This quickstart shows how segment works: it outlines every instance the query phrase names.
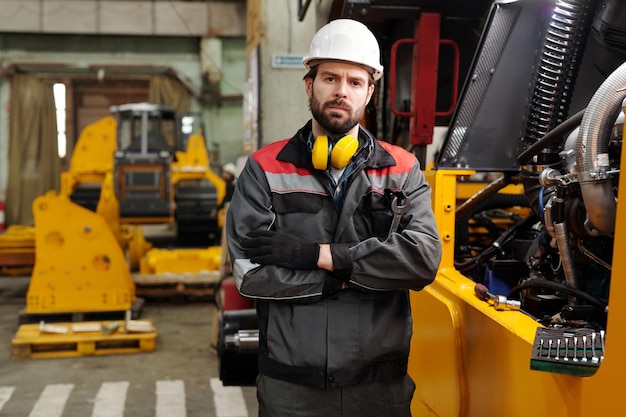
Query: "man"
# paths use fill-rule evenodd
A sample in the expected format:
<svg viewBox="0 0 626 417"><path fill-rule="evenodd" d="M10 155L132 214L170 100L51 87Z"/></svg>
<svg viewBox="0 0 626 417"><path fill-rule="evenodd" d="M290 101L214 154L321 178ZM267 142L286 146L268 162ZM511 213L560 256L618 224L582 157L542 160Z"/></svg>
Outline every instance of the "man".
<svg viewBox="0 0 626 417"><path fill-rule="evenodd" d="M419 290L433 281L441 258L441 247L431 207L430 189L414 156L399 147L375 140L359 123L382 72L379 47L374 35L361 23L341 18L321 28L313 39L309 54L303 61L309 71L303 79L313 118L291 138L271 144L252 154L239 178L227 217L227 236L234 276L241 294L255 299L260 332L257 389L260 416L395 416L410 416L410 403L416 386L406 372L412 327L408 290ZM393 207L406 210L395 228Z"/></svg>
<svg viewBox="0 0 626 417"><path fill-rule="evenodd" d="M237 174L237 169L234 163L230 162L224 165L221 170L221 175L222 179L226 182L226 189L225 196L222 202L218 208L219 209L223 208L232 198L234 191L236 182Z"/></svg>

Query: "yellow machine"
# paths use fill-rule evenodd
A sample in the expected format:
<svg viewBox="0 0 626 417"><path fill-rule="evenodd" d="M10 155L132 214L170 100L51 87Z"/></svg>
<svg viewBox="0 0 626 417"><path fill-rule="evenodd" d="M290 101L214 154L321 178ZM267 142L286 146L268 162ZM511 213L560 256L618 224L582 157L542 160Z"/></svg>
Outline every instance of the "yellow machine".
<svg viewBox="0 0 626 417"><path fill-rule="evenodd" d="M624 412L619 392L626 365L618 350L624 338L618 328L626 313L619 299L623 286L624 263L620 259L620 248L625 242L626 206L618 204L618 195L626 192L625 185L619 182L621 168L626 166L622 154L626 75L626 44L614 41L615 29L624 30L623 2L583 2L540 1L494 2L465 85L433 168L424 172L433 188L433 206L445 252L435 282L419 292L411 293L414 332L408 369L417 386L412 404L413 416L482 416L495 413L510 416L621 416ZM497 173L493 181L477 186L466 179L485 173Z"/></svg>
<svg viewBox="0 0 626 417"><path fill-rule="evenodd" d="M615 250L611 271L610 296L607 303L611 308L604 327L597 329L583 319L573 320L580 328L572 328L558 317L553 318L557 336L546 335L542 348L539 330L551 328L549 323L545 327L518 307L484 301L476 294L476 282L458 271L455 266L455 244L457 179L475 172L456 170L434 170L426 173L433 188L433 205L444 247L443 259L435 282L421 291L411 294L414 321L409 370L417 386L412 408L413 416L481 416L499 409L508 416L583 416L587 415L620 416L620 381L626 369L626 363L619 354L619 346L626 342L617 327L626 315L626 309L617 300L626 284L619 277L626 272L626 264L619 260L619 248L626 237L623 221L626 217L626 205L616 205ZM573 341L577 331L589 338L585 345L579 336L576 348ZM626 193L623 183L617 193ZM620 166L626 168L623 160Z"/></svg>
<svg viewBox="0 0 626 417"><path fill-rule="evenodd" d="M112 112L118 117L108 116L86 127L78 139L70 164L70 169L62 174L60 195L66 196L78 204L102 215L110 222L114 230L120 229L116 223L137 224L175 222L181 240L192 238L191 234L201 235L205 243L215 243L220 240L216 234L224 219L217 215L216 209L225 195L225 181L211 170L200 116L192 113L178 114L167 106L148 103L135 103L113 107ZM102 189L110 186L114 194L116 205Z"/></svg>
<svg viewBox="0 0 626 417"><path fill-rule="evenodd" d="M216 209L225 195L225 182L210 170L207 150L197 115L175 113L170 107L148 103L135 103L112 108L118 119L109 116L88 126L81 134L71 160L70 169L62 174L60 194L51 192L36 199L33 204L35 222L36 258L27 295L25 315L35 317L65 313L120 312L131 310L136 299L131 271L140 270L141 274L198 272L217 269L219 265L219 246L210 246L219 240L220 216ZM163 250L155 248L145 238L141 225L153 223L172 224L178 228L177 245L197 248Z"/></svg>

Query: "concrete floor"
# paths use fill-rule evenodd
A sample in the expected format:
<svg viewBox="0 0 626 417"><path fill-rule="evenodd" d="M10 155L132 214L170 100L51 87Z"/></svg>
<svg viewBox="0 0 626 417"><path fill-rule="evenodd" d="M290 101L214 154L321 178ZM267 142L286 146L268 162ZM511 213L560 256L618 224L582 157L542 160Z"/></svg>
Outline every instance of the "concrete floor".
<svg viewBox="0 0 626 417"><path fill-rule="evenodd" d="M210 301L178 303L147 300L140 318L153 320L157 330L157 351L117 355L89 356L55 359L14 358L12 354L12 340L19 328L18 315L25 307L29 277L0 276L0 390L0 416L59 417L120 417L124 416L141 417L155 416L170 417L247 417L257 415L256 392L254 387L223 387L218 378L218 364L215 350L210 347L211 341L214 307Z"/></svg>

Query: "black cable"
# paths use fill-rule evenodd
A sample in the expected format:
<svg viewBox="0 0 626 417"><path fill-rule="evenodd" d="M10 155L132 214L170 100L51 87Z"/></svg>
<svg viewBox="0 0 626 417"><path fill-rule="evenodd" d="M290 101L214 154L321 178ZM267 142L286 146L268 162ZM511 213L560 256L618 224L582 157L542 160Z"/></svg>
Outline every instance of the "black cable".
<svg viewBox="0 0 626 417"><path fill-rule="evenodd" d="M576 128L582 120L585 110L584 108L557 126L524 151L518 156L517 160L520 165L525 165L529 163L533 157L541 150L548 147L553 142Z"/></svg>
<svg viewBox="0 0 626 417"><path fill-rule="evenodd" d="M564 292L577 298L585 300L603 312L605 312L608 305L606 302L576 288L571 287L567 285L552 281L550 281L538 278L534 278L525 281L517 285L510 290L506 298L511 298L517 295L523 290L533 288L545 288Z"/></svg>
<svg viewBox="0 0 626 417"><path fill-rule="evenodd" d="M533 215L518 220L518 221L507 229L489 246L485 250L474 257L463 262L455 262L454 266L460 273L467 274L481 264L502 251L502 247L511 241L515 236L516 232L529 224L529 223L538 221Z"/></svg>

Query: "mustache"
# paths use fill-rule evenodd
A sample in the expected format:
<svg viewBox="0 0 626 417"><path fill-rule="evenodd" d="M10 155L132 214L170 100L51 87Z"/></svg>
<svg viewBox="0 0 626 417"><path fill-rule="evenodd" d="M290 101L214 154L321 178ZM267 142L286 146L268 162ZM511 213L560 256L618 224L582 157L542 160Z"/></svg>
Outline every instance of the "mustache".
<svg viewBox="0 0 626 417"><path fill-rule="evenodd" d="M339 107L348 111L352 111L352 107L348 104L342 99L335 99L330 101L329 101L324 104L324 108L326 109L331 106L335 107Z"/></svg>

